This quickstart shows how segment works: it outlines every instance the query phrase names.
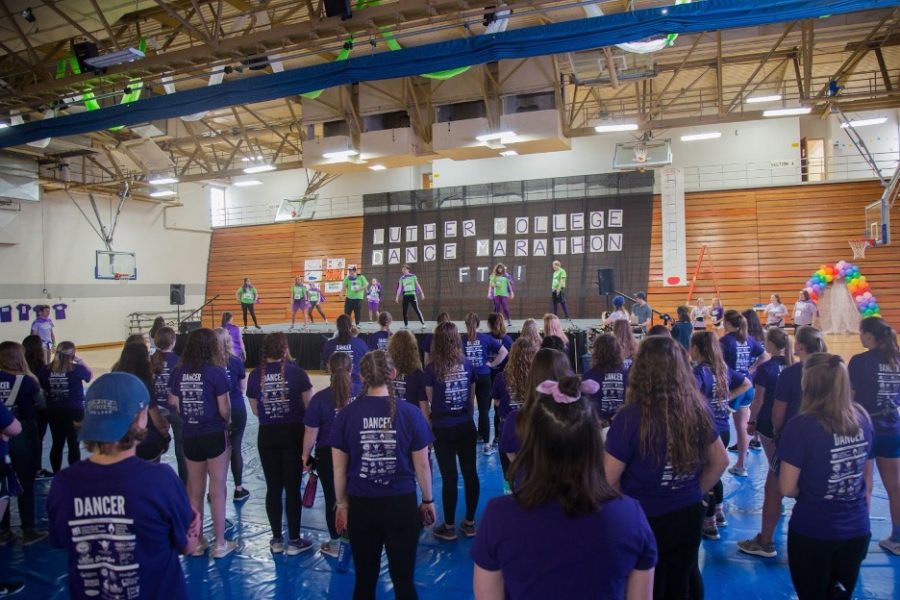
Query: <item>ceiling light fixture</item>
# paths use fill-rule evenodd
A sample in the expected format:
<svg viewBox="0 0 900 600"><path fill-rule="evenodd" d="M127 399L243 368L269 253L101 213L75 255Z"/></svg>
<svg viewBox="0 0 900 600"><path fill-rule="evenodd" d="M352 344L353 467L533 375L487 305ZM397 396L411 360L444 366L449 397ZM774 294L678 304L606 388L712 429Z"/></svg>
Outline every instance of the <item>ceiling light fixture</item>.
<svg viewBox="0 0 900 600"><path fill-rule="evenodd" d="M793 116L806 115L811 112L812 108L808 106L802 107L797 107L773 109L768 109L762 112L764 117L778 117Z"/></svg>
<svg viewBox="0 0 900 600"><path fill-rule="evenodd" d="M148 180L149 185L160 185L175 184L179 182L178 178L167 176L159 176Z"/></svg>
<svg viewBox="0 0 900 600"><path fill-rule="evenodd" d="M691 134L685 135L680 138L682 142L698 141L703 140L716 139L722 136L721 132L708 132L695 134Z"/></svg>
<svg viewBox="0 0 900 600"><path fill-rule="evenodd" d="M347 160L352 156L356 156L360 153L356 150L352 149L346 149L348 150L337 151L333 152L323 153L323 158L331 160L334 159L340 159Z"/></svg>
<svg viewBox="0 0 900 600"><path fill-rule="evenodd" d="M276 169L275 165L267 164L257 165L249 167L244 168L243 172L247 174L254 174L272 171Z"/></svg>
<svg viewBox="0 0 900 600"><path fill-rule="evenodd" d="M159 198L175 196L176 192L173 190L167 189L162 190L156 190L151 192L148 196L155 198Z"/></svg>
<svg viewBox="0 0 900 600"><path fill-rule="evenodd" d="M101 69L134 61L145 57L145 53L138 49L129 47L110 53L94 57L85 58L84 63L95 69Z"/></svg>
<svg viewBox="0 0 900 600"><path fill-rule="evenodd" d="M757 103L774 102L782 100L782 95L778 94L772 94L774 95L757 96L753 96L745 98L745 103Z"/></svg>
<svg viewBox="0 0 900 600"><path fill-rule="evenodd" d="M595 126L595 131L598 133L604 133L619 132L634 131L638 129L639 127L637 123L612 123L610 124L603 124Z"/></svg>
<svg viewBox="0 0 900 600"><path fill-rule="evenodd" d="M253 186L262 185L263 181L252 179L250 180L242 180L236 181L232 184L237 187L249 187Z"/></svg>
<svg viewBox="0 0 900 600"><path fill-rule="evenodd" d="M33 23L37 20L31 8L27 7L21 11L21 15L23 19L30 23Z"/></svg>
<svg viewBox="0 0 900 600"><path fill-rule="evenodd" d="M386 170L386 166L379 164L376 164L369 166L369 169L373 171L381 171Z"/></svg>
<svg viewBox="0 0 900 600"><path fill-rule="evenodd" d="M498 132L480 135L476 136L476 140L480 142L488 142L498 140L502 140L515 137L518 135L513 131L501 131L503 132Z"/></svg>
<svg viewBox="0 0 900 600"><path fill-rule="evenodd" d="M505 150L507 151L500 152L500 156L505 157L517 156L518 152L514 150Z"/></svg>
<svg viewBox="0 0 900 600"><path fill-rule="evenodd" d="M846 129L849 127L855 127L853 128L875 125L879 125L883 124L887 121L887 117L876 117L878 118L861 119L855 120L851 120L847 123L841 124L841 128Z"/></svg>

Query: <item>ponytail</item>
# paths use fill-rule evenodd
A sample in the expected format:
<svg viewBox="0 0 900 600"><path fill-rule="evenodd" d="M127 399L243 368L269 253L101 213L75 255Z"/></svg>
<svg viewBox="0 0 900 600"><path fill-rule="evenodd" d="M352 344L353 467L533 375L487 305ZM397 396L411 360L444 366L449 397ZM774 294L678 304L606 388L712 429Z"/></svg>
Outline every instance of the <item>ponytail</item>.
<svg viewBox="0 0 900 600"><path fill-rule="evenodd" d="M724 314L723 321L735 329L735 336L739 342L743 343L747 341L749 336L748 330L749 328L746 318L739 312L735 310L729 310Z"/></svg>
<svg viewBox="0 0 900 600"><path fill-rule="evenodd" d="M221 323L221 327L226 329L226 325L230 323L233 318L233 313L228 311L222 312Z"/></svg>
<svg viewBox="0 0 900 600"><path fill-rule="evenodd" d="M362 359L360 365L360 373L364 383L363 396L368 395L369 389L383 385L387 387L389 402L389 423L385 427L393 427L393 423L396 412L396 400L391 382L394 367L388 354L382 350L377 350L367 353Z"/></svg>
<svg viewBox="0 0 900 600"><path fill-rule="evenodd" d="M876 350L882 361L892 366L896 369L900 370L900 348L898 348L897 334L884 319L879 317L868 317L862 320L860 327L861 332L871 334L876 342Z"/></svg>
<svg viewBox="0 0 900 600"><path fill-rule="evenodd" d="M163 371L166 363L164 354L175 346L176 336L174 330L170 327L162 327L154 337L154 341L157 351L150 358L151 370L154 375L160 375Z"/></svg>
<svg viewBox="0 0 900 600"><path fill-rule="evenodd" d="M471 312L466 315L465 322L467 329L468 342L474 342L477 338L477 331L480 324L480 320L477 314L473 312Z"/></svg>
<svg viewBox="0 0 900 600"><path fill-rule="evenodd" d="M791 337L782 329L773 327L769 329L765 339L781 352L782 352L785 359L785 366L790 366L794 364L794 358Z"/></svg>
<svg viewBox="0 0 900 600"><path fill-rule="evenodd" d="M330 387L337 410L341 410L346 407L350 400L351 390L351 377L352 361L349 355L343 352L335 352L330 358L328 362L328 370L330 374Z"/></svg>
<svg viewBox="0 0 900 600"><path fill-rule="evenodd" d="M795 334L796 344L803 347L807 354L819 353L823 353L827 352L827 347L820 331L814 327L807 325L798 328Z"/></svg>

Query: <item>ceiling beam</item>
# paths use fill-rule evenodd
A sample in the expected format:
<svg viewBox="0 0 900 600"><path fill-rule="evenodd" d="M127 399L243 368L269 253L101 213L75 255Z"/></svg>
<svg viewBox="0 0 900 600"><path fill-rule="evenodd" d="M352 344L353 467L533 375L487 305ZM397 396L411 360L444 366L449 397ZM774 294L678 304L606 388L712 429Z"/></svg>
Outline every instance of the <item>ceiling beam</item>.
<svg viewBox="0 0 900 600"><path fill-rule="evenodd" d="M77 29L86 37L99 47L103 44L90 32L81 25L77 20L73 18L56 6L58 0L40 0L43 4L73 27Z"/></svg>
<svg viewBox="0 0 900 600"><path fill-rule="evenodd" d="M24 46L27 52L31 57L33 62L30 67L38 75L40 79L51 80L53 76L51 72L46 67L16 20L10 12L5 2L0 2L0 6L6 18L7 23L11 24L17 35Z"/></svg>
<svg viewBox="0 0 900 600"><path fill-rule="evenodd" d="M109 24L102 10L99 6L96 0L89 0L94 9L97 16L98 17L115 49L116 50L120 50L120 46L118 41L113 33Z"/></svg>

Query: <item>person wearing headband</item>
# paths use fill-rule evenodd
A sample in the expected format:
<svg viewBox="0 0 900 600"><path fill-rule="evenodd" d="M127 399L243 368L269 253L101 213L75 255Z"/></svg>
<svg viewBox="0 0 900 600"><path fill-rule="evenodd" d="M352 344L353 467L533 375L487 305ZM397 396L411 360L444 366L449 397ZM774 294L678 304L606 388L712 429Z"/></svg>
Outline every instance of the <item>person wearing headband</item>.
<svg viewBox="0 0 900 600"><path fill-rule="evenodd" d="M197 547L201 529L200 517L191 507L183 484L169 465L146 462L136 457L136 447L146 433L150 396L145 384L131 373L115 372L100 376L90 387L85 395L84 418L78 437L92 455L55 474L47 500L51 544L68 550L68 584L71 598L84 598L98 590L121 589L121 597L187 599L188 595L179 555L192 553ZM100 564L105 568L84 568Z"/></svg>
<svg viewBox="0 0 900 600"><path fill-rule="evenodd" d="M622 598L626 596L646 597L650 596L656 557L656 546L653 534L638 502L617 492L605 479L599 421L589 395L598 392L598 382L565 375L558 381L546 380L535 386L536 399L533 407L524 414L522 446L510 468L510 478L514 483L514 494L491 499L470 552L475 564L473 586L476 598L575 598L598 597Z"/></svg>

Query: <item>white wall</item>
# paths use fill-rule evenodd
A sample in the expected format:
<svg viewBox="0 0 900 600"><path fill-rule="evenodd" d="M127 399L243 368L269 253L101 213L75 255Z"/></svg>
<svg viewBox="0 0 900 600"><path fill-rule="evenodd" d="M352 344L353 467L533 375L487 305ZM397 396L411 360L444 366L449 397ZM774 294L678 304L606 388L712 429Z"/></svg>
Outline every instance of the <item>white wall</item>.
<svg viewBox="0 0 900 600"><path fill-rule="evenodd" d="M94 279L95 251L106 248L65 193L48 193L38 203L23 203L14 218L21 234L19 244L0 244L0 305L64 303L68 305L68 319L55 323L58 340L68 339L78 344L104 343L124 340L128 332L128 314L135 311L169 311L169 283L187 284L187 308L198 308L204 299L209 239L209 208L205 191L200 185L182 184L179 190L183 208L170 208L165 216L161 205L131 200L126 203L120 216L113 244L113 250L136 252L137 277L135 281L104 281ZM20 340L29 333L30 320L20 322L14 309L13 323L0 323L0 339ZM95 196L105 225L115 207L115 198ZM88 215L93 214L86 195L72 194Z"/></svg>

